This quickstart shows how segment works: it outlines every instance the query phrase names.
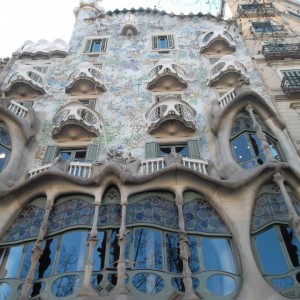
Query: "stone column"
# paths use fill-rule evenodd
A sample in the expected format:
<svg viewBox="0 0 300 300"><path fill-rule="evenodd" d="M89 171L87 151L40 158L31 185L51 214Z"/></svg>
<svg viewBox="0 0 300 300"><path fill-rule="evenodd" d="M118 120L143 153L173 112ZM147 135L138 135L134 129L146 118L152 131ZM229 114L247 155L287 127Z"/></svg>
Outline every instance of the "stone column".
<svg viewBox="0 0 300 300"><path fill-rule="evenodd" d="M289 219L291 223L291 227L294 229L297 240L300 241L300 218L297 213L288 194L284 184L284 179L281 173L278 172L273 175L273 180L279 187L283 196L283 197L288 209Z"/></svg>
<svg viewBox="0 0 300 300"><path fill-rule="evenodd" d="M185 300L194 300L199 299L197 295L194 293L192 283L191 272L188 261L191 255L189 246L189 242L185 230L185 225L183 211L183 202L182 193L180 190L180 192L176 194L176 202L178 210L179 233L179 247L180 253L179 255L183 263L183 271L182 271L184 287L185 287L185 292L182 298L180 299Z"/></svg>
<svg viewBox="0 0 300 300"><path fill-rule="evenodd" d="M126 228L126 215L128 202L126 198L122 195L121 198L122 214L121 221L121 225L118 236L118 243L120 250L119 258L117 268L117 282L116 286L112 292L111 294L123 294L128 295L128 290L126 286L126 268L125 255L126 241L126 237L129 232Z"/></svg>
<svg viewBox="0 0 300 300"><path fill-rule="evenodd" d="M99 210L101 203L101 197L98 195L95 196L95 201L94 205L95 207L93 220L93 224L91 230L88 235L87 248L87 259L85 263L83 283L80 290L78 294L78 297L85 296L98 296L97 292L95 291L91 285L91 279L93 268L93 257L94 249L98 241L97 234L97 224L99 212Z"/></svg>
<svg viewBox="0 0 300 300"><path fill-rule="evenodd" d="M42 244L44 239L47 232L47 225L50 213L54 205L54 201L55 197L50 191L48 194L47 192L47 198L45 212L42 223L40 229L39 234L32 251L31 262L29 271L25 279L25 282L23 286L21 295L19 299L20 300L28 300L31 287L32 287L34 279L34 272L36 268L38 262L43 253Z"/></svg>
<svg viewBox="0 0 300 300"><path fill-rule="evenodd" d="M265 157L268 162L272 161L273 162L279 162L274 158L273 158L270 146L267 140L267 136L266 135L262 130L262 129L260 125L257 121L254 114L252 105L250 104L248 104L245 108L246 111L250 114L253 124L253 126L256 132L256 134L259 139L261 143L261 147Z"/></svg>

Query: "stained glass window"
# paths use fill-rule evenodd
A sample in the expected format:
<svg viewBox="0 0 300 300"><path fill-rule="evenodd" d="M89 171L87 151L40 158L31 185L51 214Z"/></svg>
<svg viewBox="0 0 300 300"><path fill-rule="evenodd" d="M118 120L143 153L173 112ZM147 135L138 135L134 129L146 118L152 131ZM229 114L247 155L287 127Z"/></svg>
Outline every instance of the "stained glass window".
<svg viewBox="0 0 300 300"><path fill-rule="evenodd" d="M11 149L11 143L9 135L4 124L2 123L0 123L0 172L3 170L8 161L10 155Z"/></svg>

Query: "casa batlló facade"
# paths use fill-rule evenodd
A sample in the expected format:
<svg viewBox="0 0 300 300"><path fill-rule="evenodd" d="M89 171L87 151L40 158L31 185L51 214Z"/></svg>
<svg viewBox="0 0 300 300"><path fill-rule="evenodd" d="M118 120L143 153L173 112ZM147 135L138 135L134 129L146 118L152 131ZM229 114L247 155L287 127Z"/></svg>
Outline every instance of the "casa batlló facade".
<svg viewBox="0 0 300 300"><path fill-rule="evenodd" d="M272 99L259 74L237 28L233 23L208 15L177 15L154 9L139 9L106 11L95 1L82 1L74 11L76 19L74 31L69 44L61 40L28 42L16 51L1 73L0 136L0 299L67 299L191 299L223 300L236 299L300 299L300 233L299 229L300 197L300 162L298 154Z"/></svg>

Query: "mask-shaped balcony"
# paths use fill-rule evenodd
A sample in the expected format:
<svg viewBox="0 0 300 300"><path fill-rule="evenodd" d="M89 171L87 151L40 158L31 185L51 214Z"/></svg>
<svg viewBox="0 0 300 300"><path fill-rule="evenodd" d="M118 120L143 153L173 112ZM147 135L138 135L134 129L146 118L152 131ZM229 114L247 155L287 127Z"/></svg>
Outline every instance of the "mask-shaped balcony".
<svg viewBox="0 0 300 300"><path fill-rule="evenodd" d="M88 62L84 62L79 64L69 77L67 85L65 89L67 93L70 93L74 95L91 94L95 94L101 92L103 92L107 90L104 76L102 71L92 64Z"/></svg>
<svg viewBox="0 0 300 300"><path fill-rule="evenodd" d="M231 35L226 31L221 30L223 31L212 31L204 34L200 36L199 41L199 45L200 53L209 54L216 54L220 53L229 54L235 52L236 48L235 44Z"/></svg>
<svg viewBox="0 0 300 300"><path fill-rule="evenodd" d="M126 36L130 36L137 35L138 28L137 24L137 20L136 20L135 16L131 15L132 14L127 14L126 16L125 14L122 24L122 35Z"/></svg>
<svg viewBox="0 0 300 300"><path fill-rule="evenodd" d="M162 91L169 90L178 91L187 88L188 84L186 78L186 73L182 67L171 59L166 58L159 61L149 74L149 78L147 88L154 91Z"/></svg>
<svg viewBox="0 0 300 300"><path fill-rule="evenodd" d="M45 94L47 91L47 79L46 81L47 76L37 70L33 66L27 65L21 65L8 79L4 84L3 89L4 94L9 97L16 99L27 97L25 98L36 97Z"/></svg>
<svg viewBox="0 0 300 300"><path fill-rule="evenodd" d="M187 103L173 96L165 96L161 101L156 103L150 108L146 114L146 118L148 126L148 133L152 134L165 135L187 135L195 131L196 129L194 120L196 115L196 111Z"/></svg>
<svg viewBox="0 0 300 300"><path fill-rule="evenodd" d="M54 139L61 141L74 140L89 140L95 137L99 136L102 130L102 121L100 115L95 111L87 106L78 101L75 100L70 102L66 105L57 111L57 112L53 118L54 127L52 131L52 135Z"/></svg>
<svg viewBox="0 0 300 300"><path fill-rule="evenodd" d="M31 41L29 41L25 42L23 46L15 52L19 54L19 58L23 58L30 57L33 59L42 59L54 57L66 57L68 54L69 50L69 46L64 41L60 39L57 39L52 42L50 42L46 40L39 40L39 41L35 43Z"/></svg>
<svg viewBox="0 0 300 300"><path fill-rule="evenodd" d="M211 68L208 79L208 85L212 87L232 87L239 83L249 84L249 80L247 76L246 77L247 70L244 65L240 62L232 55L228 55L223 57L214 64Z"/></svg>

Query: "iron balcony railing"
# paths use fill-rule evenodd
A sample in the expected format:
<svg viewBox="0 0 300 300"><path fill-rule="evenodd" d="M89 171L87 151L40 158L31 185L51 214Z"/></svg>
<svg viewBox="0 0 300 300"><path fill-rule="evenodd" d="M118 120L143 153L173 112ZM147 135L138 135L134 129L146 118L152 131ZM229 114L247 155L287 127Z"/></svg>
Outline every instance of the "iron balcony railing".
<svg viewBox="0 0 300 300"><path fill-rule="evenodd" d="M238 9L238 13L242 13L248 15L267 15L274 14L276 13L276 9L273 5L272 3L253 3L251 4L245 4L239 5Z"/></svg>
<svg viewBox="0 0 300 300"><path fill-rule="evenodd" d="M300 43L292 44L282 44L272 43L263 46L262 51L263 55L265 56L266 60L280 60L287 58L300 59Z"/></svg>
<svg viewBox="0 0 300 300"><path fill-rule="evenodd" d="M289 77L284 77L281 83L281 87L283 90L287 98L289 98L300 95L300 76L287 76Z"/></svg>

